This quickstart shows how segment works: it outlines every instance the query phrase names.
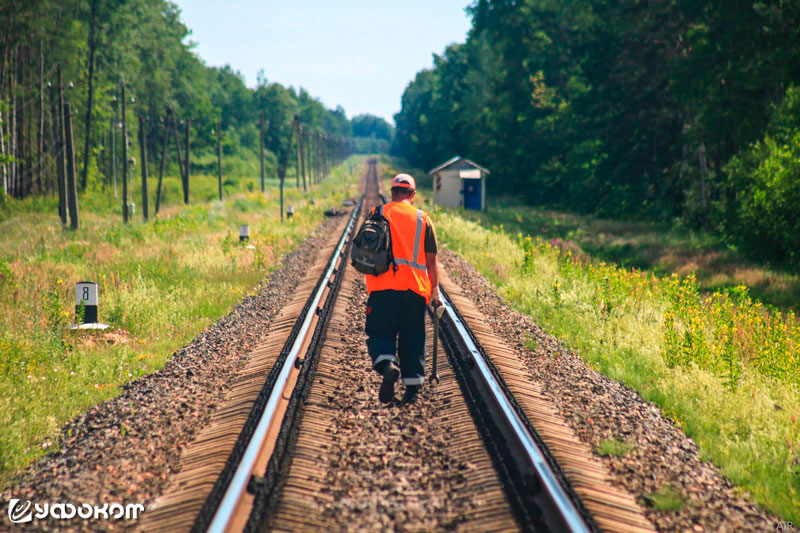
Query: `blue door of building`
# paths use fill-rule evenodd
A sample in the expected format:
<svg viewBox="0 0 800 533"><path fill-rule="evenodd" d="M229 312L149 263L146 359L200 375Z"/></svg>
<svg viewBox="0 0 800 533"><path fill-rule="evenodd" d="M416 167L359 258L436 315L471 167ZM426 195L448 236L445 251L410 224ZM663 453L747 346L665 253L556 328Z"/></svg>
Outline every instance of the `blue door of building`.
<svg viewBox="0 0 800 533"><path fill-rule="evenodd" d="M464 201L464 207L467 209L482 210L481 201L481 179L463 179Z"/></svg>

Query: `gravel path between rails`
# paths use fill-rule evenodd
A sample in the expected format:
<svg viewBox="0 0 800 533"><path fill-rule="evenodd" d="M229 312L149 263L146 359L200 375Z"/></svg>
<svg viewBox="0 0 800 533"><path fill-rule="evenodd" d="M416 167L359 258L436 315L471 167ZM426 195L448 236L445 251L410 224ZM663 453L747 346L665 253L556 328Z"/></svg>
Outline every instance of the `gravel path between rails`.
<svg viewBox="0 0 800 533"><path fill-rule="evenodd" d="M491 461L478 436L444 353L440 353L441 384L424 384L416 404L387 406L378 401L377 395L381 377L371 370L364 330L366 291L363 276L348 269L328 335L315 376L298 440L294 447L296 454L275 501L277 508L268 522L268 529L283 531L437 531L449 530L489 531L518 529ZM432 350L432 324L427 320L427 353ZM405 388L399 382L394 393L397 400L402 396Z"/></svg>
<svg viewBox="0 0 800 533"><path fill-rule="evenodd" d="M559 412L580 438L594 449L604 440L613 438L634 443L632 451L621 457L599 457L607 466L615 481L639 499L669 484L688 498L680 512L658 510L644 504L645 514L660 531L773 531L779 519L759 508L748 495L743 496L713 465L700 459L698 446L659 411L653 404L642 399L637 392L593 370L576 354L563 347L556 338L543 331L531 318L512 310L496 295L489 281L472 266L450 251L444 250L438 256L454 282L458 283L502 339L517 350L518 355L528 368L532 379L541 382L543 391L551 397ZM539 345L535 352L525 348L527 339L532 339Z"/></svg>
<svg viewBox="0 0 800 533"><path fill-rule="evenodd" d="M113 399L93 407L64 426L61 433L59 450L42 457L27 468L16 483L3 492L3 502L18 498L38 503L141 504L148 505L163 491L169 478L179 464L181 450L208 421L225 394L229 380L235 376L250 351L268 331L271 321L284 305L338 222L338 218L328 218L299 247L283 258L282 264L259 289L256 295L245 298L226 315L172 355L161 370L125 384L120 395ZM127 527L123 521L105 520L50 520L24 525L25 530L114 530ZM12 527L4 509L0 517L0 532Z"/></svg>
<svg viewBox="0 0 800 533"><path fill-rule="evenodd" d="M358 277L356 294L348 302L348 313L354 318L347 330L347 345L357 348L342 352L336 363L352 370L342 374L337 394L330 397L333 420L333 442L324 491L334 496L323 512L333 530L379 531L398 527L410 531L433 530L439 528L453 529L461 506L470 504L458 498L449 499L443 488L457 486L459 481L463 482L459 464L450 464L451 459L442 450L445 446L444 424L434 425L426 431L426 420L437 419L438 404L429 399L430 387L422 388L418 402L411 406L388 407L378 402L377 393L382 378L370 370L370 359L366 352L366 337L363 330L366 290L362 275ZM398 382L395 397L400 398L405 388ZM419 432L426 432L425 438L420 438Z"/></svg>

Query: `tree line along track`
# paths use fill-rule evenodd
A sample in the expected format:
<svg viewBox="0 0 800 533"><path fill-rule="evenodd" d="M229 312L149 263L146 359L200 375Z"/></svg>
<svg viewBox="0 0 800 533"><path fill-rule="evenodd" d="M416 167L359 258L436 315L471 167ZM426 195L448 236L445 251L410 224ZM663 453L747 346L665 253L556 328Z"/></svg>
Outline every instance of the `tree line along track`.
<svg viewBox="0 0 800 533"><path fill-rule="evenodd" d="M342 261L342 249L331 243L301 283L293 301L282 312L265 341L251 354L247 365L207 429L183 452L182 468L169 489L146 516L144 530L283 530L421 529L506 530L573 530L652 531L631 496L610 486L603 468L557 418L508 349L491 332L458 288L444 273L443 282L450 308L444 319L442 335L448 358L439 357L441 383L424 386L417 404L400 408L379 405L376 392L381 378L370 370L363 337L364 278ZM547 502L547 484L537 480L507 428L478 382L473 358L458 339L458 320L479 351L522 426L538 443L556 484L567 487L566 496L578 514L567 521ZM220 504L247 445L267 404L281 366L295 346L303 365L294 365L275 396L280 397L272 425L265 432L256 466L249 468L246 486L228 519L218 520ZM362 178L363 212L380 202L377 163L371 161ZM322 258L334 258L335 283L321 282L318 276L329 267ZM316 323L305 337L296 339L300 323L312 312ZM329 293L311 308L308 296L323 285ZM428 321L427 349L430 354L433 329Z"/></svg>

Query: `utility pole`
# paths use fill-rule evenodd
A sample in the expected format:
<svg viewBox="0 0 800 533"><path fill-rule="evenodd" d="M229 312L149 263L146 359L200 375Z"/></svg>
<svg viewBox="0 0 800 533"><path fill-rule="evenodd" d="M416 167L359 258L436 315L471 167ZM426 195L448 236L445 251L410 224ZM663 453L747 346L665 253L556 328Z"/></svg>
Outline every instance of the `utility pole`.
<svg viewBox="0 0 800 533"><path fill-rule="evenodd" d="M113 179L114 197L118 199L117 180L117 151L116 130L118 127L119 122L117 113L118 111L118 100L116 96L114 96L112 101L113 109L113 119L111 131L112 135L112 149L113 171Z"/></svg>
<svg viewBox="0 0 800 533"><path fill-rule="evenodd" d="M317 184L321 183L323 178L322 171L322 164L321 155L319 147L320 147L321 136L319 131L315 132L314 150L315 164L316 176Z"/></svg>
<svg viewBox="0 0 800 533"><path fill-rule="evenodd" d="M185 144L185 151L186 149L185 158L185 181L186 185L184 191L184 203L189 204L190 175L190 139L191 117L186 117Z"/></svg>
<svg viewBox="0 0 800 533"><path fill-rule="evenodd" d="M317 162L317 182L321 183L324 177L324 173L323 162L321 156L321 136L320 132L316 132L315 139L315 159Z"/></svg>
<svg viewBox="0 0 800 533"><path fill-rule="evenodd" d="M123 182L122 187L123 203L122 207L123 211L123 222L127 224L129 219L128 206L128 145L126 121L126 104L125 83L123 79L121 83L121 100L122 122L123 165Z"/></svg>
<svg viewBox="0 0 800 533"><path fill-rule="evenodd" d="M309 134L309 144L308 148L309 164L310 181L311 185L317 185L317 162L316 158L315 147L316 131L311 131Z"/></svg>
<svg viewBox="0 0 800 533"><path fill-rule="evenodd" d="M261 110L260 115L259 125L260 129L260 169L261 191L263 194L265 191L265 177L264 154L264 110Z"/></svg>
<svg viewBox="0 0 800 533"><path fill-rule="evenodd" d="M40 38L39 57L40 74L39 79L39 128L37 152L37 174L38 191L41 195L43 191L43 163L45 111L44 84L44 65L43 42Z"/></svg>
<svg viewBox="0 0 800 533"><path fill-rule="evenodd" d="M320 174L320 182L324 181L326 177L326 163L324 147L325 139L325 134L322 132L320 132L318 146L321 169Z"/></svg>
<svg viewBox="0 0 800 533"><path fill-rule="evenodd" d="M321 149L322 149L322 159L324 168L323 175L324 179L328 177L329 169L329 152L328 154L329 139L328 135L323 133Z"/></svg>
<svg viewBox="0 0 800 533"><path fill-rule="evenodd" d="M311 137L312 131L304 129L304 143L303 141L304 148L305 160L306 168L308 179L309 186L313 186L313 173L311 153L310 147L311 143Z"/></svg>
<svg viewBox="0 0 800 533"><path fill-rule="evenodd" d="M299 189L300 183L301 159L300 127L301 128L298 115L295 113L294 119L294 123L297 140L296 147L296 188Z"/></svg>
<svg viewBox="0 0 800 533"><path fill-rule="evenodd" d="M222 161L222 119L218 119L217 132L217 136L218 174L218 188L219 200L222 201L223 199L223 184Z"/></svg>
<svg viewBox="0 0 800 533"><path fill-rule="evenodd" d="M286 171L286 167L279 164L278 169L279 184L280 196L280 219L282 223L284 216L284 180Z"/></svg>
<svg viewBox="0 0 800 533"><path fill-rule="evenodd" d="M142 210L144 222L147 222L149 218L148 187L147 143L146 120L143 116L139 116L139 132L140 146L141 164L142 192Z"/></svg>
<svg viewBox="0 0 800 533"><path fill-rule="evenodd" d="M25 180L26 172L29 168L26 147L25 122L26 122L25 112L26 104L24 95L25 79L25 65L26 47L21 47L18 52L16 66L17 86L23 88L20 90L19 103L15 108L17 132L17 152L18 166L15 193L16 198L24 198L26 186Z"/></svg>
<svg viewBox="0 0 800 533"><path fill-rule="evenodd" d="M67 225L67 208L66 185L66 160L65 149L64 108L63 88L62 77L62 68L60 63L57 68L57 80L58 100L56 117L58 132L57 157L57 173L59 197L59 215L64 229Z"/></svg>
<svg viewBox="0 0 800 533"><path fill-rule="evenodd" d="M326 155L325 151L326 137L321 131L319 141L320 163L322 168L321 171L321 180L323 181L327 176Z"/></svg>
<svg viewBox="0 0 800 533"><path fill-rule="evenodd" d="M72 125L71 110L70 103L66 103L64 109L64 117L66 137L67 180L67 190L68 206L72 231L79 229L79 215L75 158L75 150Z"/></svg>
<svg viewBox="0 0 800 533"><path fill-rule="evenodd" d="M309 172L310 184L313 186L316 182L316 172L315 170L316 160L314 156L314 145L315 133L312 129L312 131L308 132L308 143L307 147Z"/></svg>
<svg viewBox="0 0 800 533"><path fill-rule="evenodd" d="M330 170L330 147L331 139L328 134L323 134L323 143L322 147L323 151L324 173L324 177L327 178L329 174Z"/></svg>
<svg viewBox="0 0 800 533"><path fill-rule="evenodd" d="M301 170L303 177L303 184L304 191L305 193L307 190L306 169L305 162L306 157L305 156L306 149L305 144L306 143L305 136L306 134L302 125L303 124L298 124L298 145L300 156L300 162Z"/></svg>
<svg viewBox="0 0 800 533"><path fill-rule="evenodd" d="M166 111L166 118L164 121L164 137L162 149L156 198L155 213L158 215L162 198L162 194L163 176L165 168L166 157L170 135L171 135L171 127L170 120L171 116L169 107Z"/></svg>
<svg viewBox="0 0 800 533"><path fill-rule="evenodd" d="M314 149L315 144L316 132L312 130L309 134L308 153L309 161L309 165L310 181L311 185L316 185L317 181L316 156Z"/></svg>
<svg viewBox="0 0 800 533"><path fill-rule="evenodd" d="M284 190L285 176L288 165L293 139L294 127L289 132L289 137L287 149L283 158L283 162L279 162L278 171L280 182L280 206L281 222L284 218Z"/></svg>
<svg viewBox="0 0 800 533"><path fill-rule="evenodd" d="M8 77L9 81L10 104L9 113L9 129L8 133L9 139L9 153L13 159L10 165L10 171L9 190L12 196L16 196L16 191L18 175L18 169L17 114L17 103L16 79L19 45L15 45L12 53L11 66L11 70ZM60 107L59 112L64 111Z"/></svg>

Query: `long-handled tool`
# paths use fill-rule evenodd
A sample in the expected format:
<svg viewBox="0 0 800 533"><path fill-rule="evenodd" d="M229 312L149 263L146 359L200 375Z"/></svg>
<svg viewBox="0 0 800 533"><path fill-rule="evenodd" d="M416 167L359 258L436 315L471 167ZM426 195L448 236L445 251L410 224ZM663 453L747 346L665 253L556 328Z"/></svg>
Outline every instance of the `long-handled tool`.
<svg viewBox="0 0 800 533"><path fill-rule="evenodd" d="M444 311L444 305L440 305L432 310L434 330L433 343L433 350L432 371L430 379L432 383L434 382L438 383L440 380L437 368L438 349L439 331L439 321Z"/></svg>

